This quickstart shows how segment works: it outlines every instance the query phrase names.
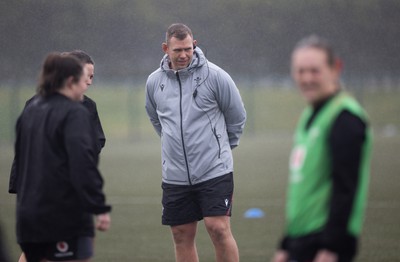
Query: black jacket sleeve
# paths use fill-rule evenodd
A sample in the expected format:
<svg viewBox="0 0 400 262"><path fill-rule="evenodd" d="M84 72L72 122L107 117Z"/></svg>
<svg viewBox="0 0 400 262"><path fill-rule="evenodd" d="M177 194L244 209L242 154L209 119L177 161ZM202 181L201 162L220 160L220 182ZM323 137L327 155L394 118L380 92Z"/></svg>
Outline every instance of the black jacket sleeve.
<svg viewBox="0 0 400 262"><path fill-rule="evenodd" d="M352 236L348 234L347 228L353 205L356 191L358 187L359 179L359 170L363 143L365 139L366 125L361 119L347 111L343 111L338 117L333 125L328 142L332 159L332 179L333 185L329 208L329 215L327 223L322 233L322 248L336 252L348 249L355 244L356 239Z"/></svg>
<svg viewBox="0 0 400 262"><path fill-rule="evenodd" d="M67 118L67 122L65 125L65 144L68 156L70 176L71 182L79 196L82 203L87 212L95 214L100 214L110 212L111 207L105 204L105 196L102 190L103 184L103 180L97 168L97 159L96 144L93 127L90 122L88 112L83 109L81 110L76 110L70 113Z"/></svg>
<svg viewBox="0 0 400 262"><path fill-rule="evenodd" d="M17 173L16 171L17 151L15 148L15 153L11 168L10 175L9 183L9 187L8 192L12 194L16 194L17 192ZM24 109L36 98L39 96L35 95L33 97L26 101ZM16 127L17 135L18 135L19 118L17 121ZM15 140L18 141L18 139Z"/></svg>

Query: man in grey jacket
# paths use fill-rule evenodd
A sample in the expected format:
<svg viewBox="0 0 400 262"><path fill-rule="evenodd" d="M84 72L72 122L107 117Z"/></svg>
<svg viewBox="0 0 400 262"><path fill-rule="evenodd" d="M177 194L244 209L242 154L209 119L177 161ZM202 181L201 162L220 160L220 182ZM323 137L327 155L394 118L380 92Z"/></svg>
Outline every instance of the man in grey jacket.
<svg viewBox="0 0 400 262"><path fill-rule="evenodd" d="M197 222L203 219L207 230L215 247L217 261L239 261L238 249L230 229L233 188L233 166L232 149L237 146L245 124L246 114L238 89L229 75L223 70L207 60L200 48L196 47L196 42L190 29L185 24L171 24L166 33L166 41L161 45L165 54L158 69L149 76L146 85L146 110L156 131L161 138L162 150L162 171L163 205L162 224L171 226L175 249L176 261L198 261L195 240Z"/></svg>

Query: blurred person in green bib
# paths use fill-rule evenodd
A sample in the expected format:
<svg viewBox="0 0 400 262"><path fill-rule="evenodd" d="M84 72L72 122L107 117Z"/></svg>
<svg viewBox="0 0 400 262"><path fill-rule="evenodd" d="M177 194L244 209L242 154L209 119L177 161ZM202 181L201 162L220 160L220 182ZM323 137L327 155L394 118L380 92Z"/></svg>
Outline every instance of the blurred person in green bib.
<svg viewBox="0 0 400 262"><path fill-rule="evenodd" d="M357 252L358 240L362 227L367 197L370 163L372 135L371 130L366 113L357 101L342 89L339 80L342 64L327 41L314 35L303 39L296 46L292 54L292 61L291 70L294 81L308 105L300 117L294 137L294 143L290 159L290 172L286 206L286 220L284 236L272 262L340 262L353 261Z"/></svg>

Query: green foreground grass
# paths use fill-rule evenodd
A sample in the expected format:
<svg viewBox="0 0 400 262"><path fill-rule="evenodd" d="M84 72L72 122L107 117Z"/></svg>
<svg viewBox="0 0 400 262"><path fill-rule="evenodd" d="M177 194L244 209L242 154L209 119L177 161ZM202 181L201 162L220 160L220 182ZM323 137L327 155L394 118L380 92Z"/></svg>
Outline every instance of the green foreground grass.
<svg viewBox="0 0 400 262"><path fill-rule="evenodd" d="M130 90L126 88L92 90L90 96L96 100L108 140L102 154L100 168L106 181L105 188L109 201L113 206L111 231L97 234L95 261L174 261L173 246L168 227L161 226L161 207L160 148L159 141L145 115L143 91ZM289 90L259 90L255 91L241 90L249 116L249 122L240 146L234 151L235 163L235 193L232 226L241 254L241 260L246 262L267 261L272 255L283 228L284 204L287 176L287 161L291 145L292 131L303 104L298 94ZM400 94L370 93L362 95L362 99L371 117L375 132L375 137L369 202L358 261L398 261L398 255L400 236L400 181L398 177L400 166L398 159L400 144L400 135L385 132L387 126L400 127L399 119L400 109L399 100ZM0 142L0 218L12 260L16 261L20 251L15 241L15 196L7 194L9 170L13 155L11 143L13 119L9 119L11 114L9 90L0 90L0 129L3 138ZM200 223L197 241L200 261L214 261L213 248L202 223ZM242 214L250 207L262 208L266 215L263 219L245 219ZM30 90L23 90L19 92L19 102L16 111L21 110L23 101L31 96Z"/></svg>

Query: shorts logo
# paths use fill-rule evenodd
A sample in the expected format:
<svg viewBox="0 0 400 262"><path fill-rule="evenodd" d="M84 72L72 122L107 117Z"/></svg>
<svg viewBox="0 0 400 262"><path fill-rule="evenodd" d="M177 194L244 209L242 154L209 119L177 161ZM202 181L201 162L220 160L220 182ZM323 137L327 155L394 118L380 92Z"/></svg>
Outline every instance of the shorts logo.
<svg viewBox="0 0 400 262"><path fill-rule="evenodd" d="M226 207L228 207L229 201L228 199L225 199L225 203Z"/></svg>
<svg viewBox="0 0 400 262"><path fill-rule="evenodd" d="M59 242L56 245L58 251L63 253L68 251L68 249L69 247L67 242L63 241Z"/></svg>

